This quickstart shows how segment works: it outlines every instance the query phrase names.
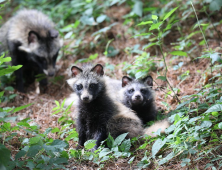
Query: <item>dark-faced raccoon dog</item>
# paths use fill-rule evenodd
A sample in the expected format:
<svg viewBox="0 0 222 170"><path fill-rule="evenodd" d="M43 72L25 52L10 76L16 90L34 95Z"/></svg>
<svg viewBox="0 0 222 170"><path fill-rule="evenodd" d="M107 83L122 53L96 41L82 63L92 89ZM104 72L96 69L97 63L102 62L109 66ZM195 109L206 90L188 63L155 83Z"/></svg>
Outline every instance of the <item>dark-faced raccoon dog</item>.
<svg viewBox="0 0 222 170"><path fill-rule="evenodd" d="M12 65L22 65L24 66L15 72L16 80L16 87L19 92L24 92L23 78L27 77L26 81L32 82L37 74L44 74L48 76L55 76L55 67L57 56L61 46L61 41L59 38L59 32L55 28L54 23L45 15L41 12L36 10L31 10L25 9L19 11L15 16L10 19L1 27L0 32L1 32L0 37L0 53L9 50L10 55L12 59ZM47 79L45 78L40 81L40 85L45 86L47 83Z"/></svg>
<svg viewBox="0 0 222 170"><path fill-rule="evenodd" d="M151 76L148 76L141 80L133 79L129 77L125 76L122 79L122 88L119 93L120 95L120 99L123 104L129 108L135 111L137 115L142 121L145 126L147 122L155 120L157 113L156 107L154 102L154 97L152 89L153 84L153 80Z"/></svg>
<svg viewBox="0 0 222 170"><path fill-rule="evenodd" d="M77 100L74 101L75 107L77 110L77 130L79 134L79 138L78 145L82 147L85 141L91 139L96 139L96 144L95 149L100 145L101 141L103 141L107 138L109 133L115 138L121 134L128 132L127 138L137 137L135 136L143 135L143 129L141 121L131 110L119 102L115 101L110 93L112 93L105 81L103 67L99 63L95 66L86 66L82 68L75 66L71 68L73 78L67 80L68 84L73 88Z"/></svg>

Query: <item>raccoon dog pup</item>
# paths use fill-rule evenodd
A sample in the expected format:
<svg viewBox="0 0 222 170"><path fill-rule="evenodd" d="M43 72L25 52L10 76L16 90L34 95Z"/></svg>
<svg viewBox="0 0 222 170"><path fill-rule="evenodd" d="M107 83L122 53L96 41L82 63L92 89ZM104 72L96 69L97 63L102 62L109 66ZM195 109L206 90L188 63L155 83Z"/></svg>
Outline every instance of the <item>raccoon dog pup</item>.
<svg viewBox="0 0 222 170"><path fill-rule="evenodd" d="M148 122L151 121L155 120L156 116L157 113L156 108L154 101L154 96L152 91L153 81L152 77L148 76L141 80L133 79L129 78L131 77L124 76L122 79L122 87L123 87L120 91L120 99L123 104L129 108L135 111L137 115L142 121L144 125Z"/></svg>
<svg viewBox="0 0 222 170"><path fill-rule="evenodd" d="M139 135L143 135L143 130L142 125L140 120L130 109L126 107L122 104L115 101L112 97L112 95L109 95L110 91L107 85L104 77L104 73L102 65L98 64L94 67L88 66L83 67L85 68L80 68L74 65L71 69L73 78L67 80L68 84L72 87L75 93L78 97L78 100L74 101L78 114L77 119L77 130L79 134L79 138L78 145L83 146L85 141L92 139L96 139L96 144L95 149L99 146L101 142L107 138L109 133L115 138L119 135L123 133L129 132L127 137L130 138L135 137Z"/></svg>
<svg viewBox="0 0 222 170"><path fill-rule="evenodd" d="M55 73L55 65L58 53L61 46L61 42L59 38L59 33L55 29L54 23L45 15L41 12L36 10L31 10L25 9L19 11L15 16L10 19L1 27L0 32L1 32L0 37L0 53L9 50L12 60L12 65L22 65L24 66L15 72L16 80L17 91L24 92L23 78L26 74L27 78L27 81L31 82L35 80L35 75L44 73L48 76L53 76ZM46 78L40 81L40 85L47 85L47 80Z"/></svg>

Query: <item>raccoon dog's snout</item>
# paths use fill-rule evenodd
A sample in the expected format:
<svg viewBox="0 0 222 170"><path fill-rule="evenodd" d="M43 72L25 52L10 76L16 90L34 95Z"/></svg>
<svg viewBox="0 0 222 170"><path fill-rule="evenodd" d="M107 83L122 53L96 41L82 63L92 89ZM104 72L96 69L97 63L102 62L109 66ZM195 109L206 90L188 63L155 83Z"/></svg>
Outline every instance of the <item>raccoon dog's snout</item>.
<svg viewBox="0 0 222 170"><path fill-rule="evenodd" d="M143 102L143 96L139 93L135 93L132 97L132 103L137 104L139 104Z"/></svg>
<svg viewBox="0 0 222 170"><path fill-rule="evenodd" d="M92 95L90 95L87 91L83 91L80 98L81 98L81 100L85 103L90 103L92 99Z"/></svg>

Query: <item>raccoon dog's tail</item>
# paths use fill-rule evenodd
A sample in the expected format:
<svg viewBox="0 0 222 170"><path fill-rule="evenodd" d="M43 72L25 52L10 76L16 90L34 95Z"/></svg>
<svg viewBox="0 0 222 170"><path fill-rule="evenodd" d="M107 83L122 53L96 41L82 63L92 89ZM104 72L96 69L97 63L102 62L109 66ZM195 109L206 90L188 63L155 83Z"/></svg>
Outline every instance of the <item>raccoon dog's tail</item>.
<svg viewBox="0 0 222 170"><path fill-rule="evenodd" d="M152 137L156 137L157 135L152 132L156 132L160 129L161 129L161 133L165 133L165 129L169 127L170 125L169 121L167 119L163 119L165 120L158 121L149 127L144 129L144 134L146 134Z"/></svg>

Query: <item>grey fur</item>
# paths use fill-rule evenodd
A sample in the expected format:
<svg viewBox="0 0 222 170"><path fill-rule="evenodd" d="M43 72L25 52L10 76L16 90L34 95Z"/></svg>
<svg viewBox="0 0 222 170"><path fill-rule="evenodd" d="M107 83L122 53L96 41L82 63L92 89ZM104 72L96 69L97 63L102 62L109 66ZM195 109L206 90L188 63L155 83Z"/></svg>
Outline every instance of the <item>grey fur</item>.
<svg viewBox="0 0 222 170"><path fill-rule="evenodd" d="M148 122L151 121L155 120L157 112L156 109L154 96L152 88L153 82L152 77L149 76L141 80L133 79L126 76L125 75L122 79L122 85L123 87L119 92L120 97L119 98L122 103L129 108L135 111L137 115L142 121L144 125Z"/></svg>
<svg viewBox="0 0 222 170"><path fill-rule="evenodd" d="M59 38L59 33L55 30L55 26L53 22L46 15L39 11L31 9L24 9L19 11L18 11L16 15L9 19L0 29L1 34L0 35L0 53L9 50L10 54L12 58L12 65L23 65L22 68L15 72L16 78L16 82L18 86L18 90L23 92L24 91L22 83L23 75L21 70L25 70L25 67L33 67L29 65L33 62L36 67L36 74L42 74L44 73L49 76L53 76L56 70L55 67L55 63L57 56L59 50L63 42ZM40 82L40 84L47 84L46 79L45 82Z"/></svg>
<svg viewBox="0 0 222 170"><path fill-rule="evenodd" d="M83 67L85 68L72 67L73 75L75 77L67 81L74 91L77 96L78 100L74 101L77 111L77 128L79 135L79 145L83 145L86 140L91 139L96 139L96 149L100 144L100 142L106 139L109 133L115 138L120 134L128 132L128 138L137 137L135 136L143 135L143 130L141 122L134 112L119 102L116 102L112 95L110 95L110 90L112 91L106 83L105 79L103 75L104 74L103 69L101 65L96 65L95 67L89 66ZM96 84L96 88L92 90L90 88L91 84Z"/></svg>

